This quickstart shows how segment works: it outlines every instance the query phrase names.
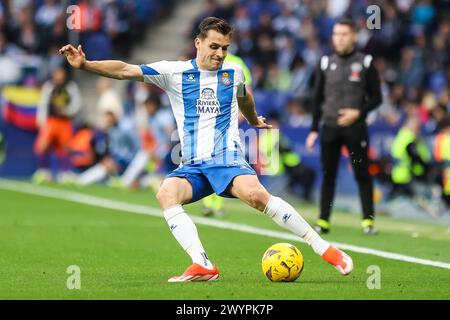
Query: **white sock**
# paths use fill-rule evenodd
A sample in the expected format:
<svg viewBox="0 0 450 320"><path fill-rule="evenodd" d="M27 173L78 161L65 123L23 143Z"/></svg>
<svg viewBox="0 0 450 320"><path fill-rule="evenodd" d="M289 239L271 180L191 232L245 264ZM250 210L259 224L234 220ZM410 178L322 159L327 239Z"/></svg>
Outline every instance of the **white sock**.
<svg viewBox="0 0 450 320"><path fill-rule="evenodd" d="M194 223L186 213L181 205L176 205L164 210L164 216L174 237L183 248L190 256L193 262L211 270L213 269L213 265L207 256L198 235L197 229Z"/></svg>
<svg viewBox="0 0 450 320"><path fill-rule="evenodd" d="M101 164L98 164L84 172L78 177L77 182L81 185L87 185L100 181L106 177L107 175L107 171L105 167Z"/></svg>
<svg viewBox="0 0 450 320"><path fill-rule="evenodd" d="M279 197L271 196L263 212L270 217L280 226L291 231L293 233L297 235L306 241L318 255L322 256L325 251L329 248L330 244L321 238L313 229L292 206Z"/></svg>
<svg viewBox="0 0 450 320"><path fill-rule="evenodd" d="M122 176L122 182L124 186L129 187L133 182L133 181L137 179L139 175L145 168L150 157L147 151L139 151L133 159L129 166L126 169L123 175Z"/></svg>

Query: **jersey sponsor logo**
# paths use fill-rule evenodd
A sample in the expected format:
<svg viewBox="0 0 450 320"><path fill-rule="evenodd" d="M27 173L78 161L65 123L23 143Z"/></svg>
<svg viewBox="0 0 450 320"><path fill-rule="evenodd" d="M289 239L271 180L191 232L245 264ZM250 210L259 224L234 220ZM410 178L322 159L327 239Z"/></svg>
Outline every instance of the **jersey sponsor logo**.
<svg viewBox="0 0 450 320"><path fill-rule="evenodd" d="M225 72L222 74L221 81L224 85L230 85L232 83L231 78L230 78L228 73L226 72Z"/></svg>
<svg viewBox="0 0 450 320"><path fill-rule="evenodd" d="M200 99L197 99L197 114L220 114L220 104L216 97L214 90L210 88L204 88L201 93L201 95Z"/></svg>
<svg viewBox="0 0 450 320"><path fill-rule="evenodd" d="M186 77L186 81L190 82L194 82L195 80L195 75L193 74L188 74Z"/></svg>

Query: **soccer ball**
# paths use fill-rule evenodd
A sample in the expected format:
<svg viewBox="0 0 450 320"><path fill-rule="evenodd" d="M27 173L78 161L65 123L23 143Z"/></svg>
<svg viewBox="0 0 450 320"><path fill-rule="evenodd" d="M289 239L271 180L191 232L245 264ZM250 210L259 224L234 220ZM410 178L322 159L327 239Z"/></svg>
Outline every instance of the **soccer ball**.
<svg viewBox="0 0 450 320"><path fill-rule="evenodd" d="M296 280L300 275L303 269L304 264L304 260L300 250L293 245L288 243L277 243L268 248L264 254L262 260L262 271L269 280L275 282L291 282Z"/></svg>

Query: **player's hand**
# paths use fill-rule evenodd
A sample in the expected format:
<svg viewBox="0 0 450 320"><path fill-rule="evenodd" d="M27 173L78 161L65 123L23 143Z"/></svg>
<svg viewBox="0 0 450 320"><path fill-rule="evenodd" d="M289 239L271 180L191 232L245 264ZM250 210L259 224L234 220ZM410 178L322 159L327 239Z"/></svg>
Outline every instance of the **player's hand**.
<svg viewBox="0 0 450 320"><path fill-rule="evenodd" d="M358 120L361 114L359 110L355 109L347 108L343 108L338 111L338 116L339 114L338 120L337 122L339 126L346 127L350 126Z"/></svg>
<svg viewBox="0 0 450 320"><path fill-rule="evenodd" d="M84 66L87 60L86 61L86 56L82 49L82 45L79 45L77 49L71 45L70 44L63 47L59 50L59 54L61 55L65 55L67 60L71 66L75 68L80 69Z"/></svg>
<svg viewBox="0 0 450 320"><path fill-rule="evenodd" d="M313 131L309 133L306 140L306 145L308 152L312 152L313 150L314 145L318 137L318 132Z"/></svg>
<svg viewBox="0 0 450 320"><path fill-rule="evenodd" d="M273 126L266 123L266 118L262 116L258 116L256 124L252 124L255 128L262 129L271 129L272 127Z"/></svg>

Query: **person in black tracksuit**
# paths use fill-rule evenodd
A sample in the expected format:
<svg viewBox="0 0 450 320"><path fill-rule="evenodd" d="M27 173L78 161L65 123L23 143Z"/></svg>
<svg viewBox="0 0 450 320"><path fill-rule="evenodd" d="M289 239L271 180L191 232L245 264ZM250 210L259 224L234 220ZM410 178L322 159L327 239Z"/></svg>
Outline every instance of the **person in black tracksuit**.
<svg viewBox="0 0 450 320"><path fill-rule="evenodd" d="M340 156L341 148L344 144L349 151L355 176L359 189L359 194L362 205L363 216L362 227L365 234L373 234L377 232L374 226L373 182L368 170L368 147L369 143L367 127L365 120L367 114L382 102L379 76L372 62L372 57L355 50L356 38L355 28L351 20L341 20L334 25L332 38L335 53L321 58L315 73L313 100L314 111L312 128L307 138L306 143L308 150L312 150L313 146L319 135L319 123L321 119L323 123L320 145L323 176L320 204L320 216L316 225L316 231L320 233L329 232L329 221L334 197L337 172Z"/></svg>

